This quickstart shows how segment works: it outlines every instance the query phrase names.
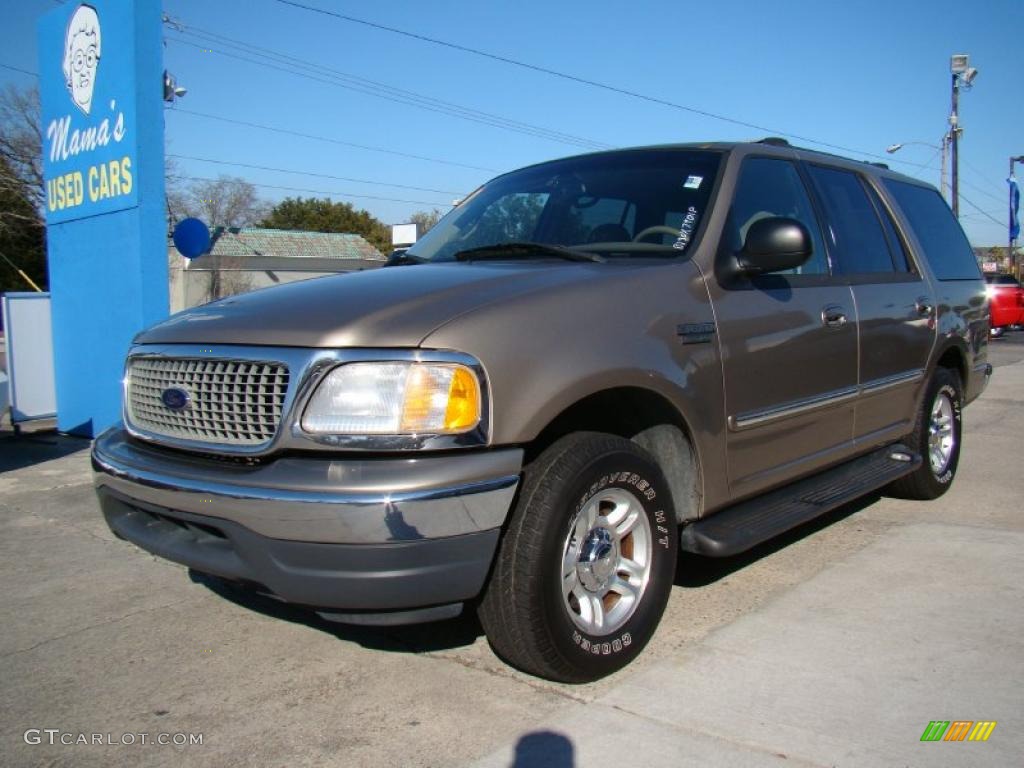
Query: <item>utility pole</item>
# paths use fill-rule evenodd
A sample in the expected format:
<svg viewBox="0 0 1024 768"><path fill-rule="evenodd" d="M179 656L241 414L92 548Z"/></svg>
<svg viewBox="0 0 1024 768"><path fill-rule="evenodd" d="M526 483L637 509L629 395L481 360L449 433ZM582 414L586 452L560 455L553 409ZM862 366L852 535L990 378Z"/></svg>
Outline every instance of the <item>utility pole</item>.
<svg viewBox="0 0 1024 768"><path fill-rule="evenodd" d="M950 135L948 131L942 136L941 149L941 161L940 184L942 197L948 200L949 196L947 184L947 156L949 151L950 141Z"/></svg>
<svg viewBox="0 0 1024 768"><path fill-rule="evenodd" d="M978 73L977 69L969 66L969 56L965 54L956 54L951 57L952 90L949 139L951 147L951 207L955 216L959 218L959 189L958 144L962 129L959 124L958 108L959 90L961 84L968 90L971 86Z"/></svg>
<svg viewBox="0 0 1024 768"><path fill-rule="evenodd" d="M952 94L951 113L949 118L951 142L951 204L953 215L959 219L959 185L958 162L958 139L960 131L958 124L959 75L955 70L952 75Z"/></svg>
<svg viewBox="0 0 1024 768"><path fill-rule="evenodd" d="M947 158L950 146L950 131L947 131L942 138L939 146L926 142L916 141L912 141L893 144L885 148L887 153L892 154L898 151L907 145L913 144L917 144L938 150L941 154L941 160L940 183L942 198L949 200L947 180Z"/></svg>

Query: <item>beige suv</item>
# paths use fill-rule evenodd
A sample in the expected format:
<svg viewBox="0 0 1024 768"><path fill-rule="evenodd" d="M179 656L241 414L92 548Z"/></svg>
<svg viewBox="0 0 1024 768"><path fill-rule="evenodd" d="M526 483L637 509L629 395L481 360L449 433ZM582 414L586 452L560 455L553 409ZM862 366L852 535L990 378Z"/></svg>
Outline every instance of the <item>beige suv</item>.
<svg viewBox="0 0 1024 768"><path fill-rule="evenodd" d="M140 334L126 362L124 424L98 437L93 450L96 489L111 530L151 552L349 623L392 624L441 620L474 607L496 653L518 668L558 681L589 681L621 668L638 654L656 629L674 580L679 549L714 557L733 555L874 489L925 500L945 492L957 471L962 408L986 387L989 321L982 278L961 229L934 188L886 169L765 140L759 143L683 145L613 151L544 163L501 176L479 188L388 268L275 287L190 310Z"/></svg>

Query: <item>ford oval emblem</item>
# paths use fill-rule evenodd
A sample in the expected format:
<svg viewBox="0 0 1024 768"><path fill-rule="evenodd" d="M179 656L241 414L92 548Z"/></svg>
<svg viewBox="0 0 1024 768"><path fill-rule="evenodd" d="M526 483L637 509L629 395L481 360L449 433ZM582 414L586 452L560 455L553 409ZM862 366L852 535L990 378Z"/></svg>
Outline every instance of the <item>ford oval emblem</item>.
<svg viewBox="0 0 1024 768"><path fill-rule="evenodd" d="M167 388L161 394L161 399L164 404L173 411L182 411L190 405L191 398L188 392L179 388Z"/></svg>

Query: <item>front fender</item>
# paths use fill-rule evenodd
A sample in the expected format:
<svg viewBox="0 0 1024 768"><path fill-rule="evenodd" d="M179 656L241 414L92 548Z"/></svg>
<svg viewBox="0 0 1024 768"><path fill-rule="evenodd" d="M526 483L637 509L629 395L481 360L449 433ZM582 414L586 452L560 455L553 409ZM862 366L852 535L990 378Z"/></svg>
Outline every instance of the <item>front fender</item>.
<svg viewBox="0 0 1024 768"><path fill-rule="evenodd" d="M681 324L713 324L714 318L701 273L689 260L630 266L608 265L608 278L567 285L487 306L457 318L432 333L422 343L426 348L459 350L477 358L485 368L491 388L493 445L530 444L560 413L590 395L622 387L635 387L659 394L679 412L704 466L724 466L724 411L721 362L714 332L696 344L678 334Z"/></svg>

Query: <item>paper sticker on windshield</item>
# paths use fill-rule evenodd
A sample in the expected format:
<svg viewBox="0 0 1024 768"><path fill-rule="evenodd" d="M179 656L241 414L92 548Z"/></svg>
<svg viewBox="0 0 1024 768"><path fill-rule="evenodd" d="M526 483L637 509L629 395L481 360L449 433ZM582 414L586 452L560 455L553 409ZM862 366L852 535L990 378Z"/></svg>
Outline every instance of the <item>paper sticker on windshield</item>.
<svg viewBox="0 0 1024 768"><path fill-rule="evenodd" d="M684 250L689 244L691 240L693 232L697 224L699 214L695 207L690 206L687 211L681 224L679 234L675 242L672 247L678 250Z"/></svg>
<svg viewBox="0 0 1024 768"><path fill-rule="evenodd" d="M698 189L701 185L703 180L703 176L689 175L684 185L684 188L691 189Z"/></svg>

